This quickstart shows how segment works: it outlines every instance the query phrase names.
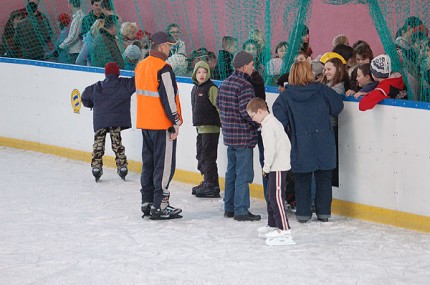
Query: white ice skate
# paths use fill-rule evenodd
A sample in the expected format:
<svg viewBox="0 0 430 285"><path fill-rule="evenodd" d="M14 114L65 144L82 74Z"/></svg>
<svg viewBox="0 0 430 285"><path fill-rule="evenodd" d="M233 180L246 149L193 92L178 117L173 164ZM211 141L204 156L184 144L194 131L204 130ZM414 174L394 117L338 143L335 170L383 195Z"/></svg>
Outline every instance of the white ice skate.
<svg viewBox="0 0 430 285"><path fill-rule="evenodd" d="M271 231L278 229L275 227L271 227L267 225L263 227L260 227L257 229L258 233L258 237L261 238L266 238L266 234L270 232L273 232Z"/></svg>
<svg viewBox="0 0 430 285"><path fill-rule="evenodd" d="M289 245L293 245L296 244L293 240L291 234L291 230L283 230L275 229L275 230L265 234L266 240L266 245L273 246Z"/></svg>

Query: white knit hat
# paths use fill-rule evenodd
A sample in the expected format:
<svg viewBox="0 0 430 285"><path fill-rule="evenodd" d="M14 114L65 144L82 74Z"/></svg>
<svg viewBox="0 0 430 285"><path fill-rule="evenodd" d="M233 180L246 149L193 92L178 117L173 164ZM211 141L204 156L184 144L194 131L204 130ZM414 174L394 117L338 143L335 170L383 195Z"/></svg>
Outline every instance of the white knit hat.
<svg viewBox="0 0 430 285"><path fill-rule="evenodd" d="M391 60L389 56L387 55L380 55L372 59L370 68L373 75L378 78L388 78L391 72Z"/></svg>

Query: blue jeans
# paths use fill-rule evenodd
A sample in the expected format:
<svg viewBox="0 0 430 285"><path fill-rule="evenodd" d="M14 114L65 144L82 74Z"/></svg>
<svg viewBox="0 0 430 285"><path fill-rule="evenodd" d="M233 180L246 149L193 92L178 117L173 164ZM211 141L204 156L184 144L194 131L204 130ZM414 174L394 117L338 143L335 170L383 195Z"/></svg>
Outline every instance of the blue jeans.
<svg viewBox="0 0 430 285"><path fill-rule="evenodd" d="M225 184L224 207L226 212L234 212L235 216L243 215L247 214L250 204L249 184L252 183L254 177L253 162L253 148L238 148L229 146L227 149L228 164L225 179Z"/></svg>

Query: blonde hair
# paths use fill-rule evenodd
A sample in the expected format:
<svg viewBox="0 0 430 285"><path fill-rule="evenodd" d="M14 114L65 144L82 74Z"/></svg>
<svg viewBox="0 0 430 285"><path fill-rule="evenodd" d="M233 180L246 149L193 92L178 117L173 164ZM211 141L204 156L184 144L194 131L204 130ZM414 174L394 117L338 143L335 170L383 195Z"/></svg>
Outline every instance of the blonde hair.
<svg viewBox="0 0 430 285"><path fill-rule="evenodd" d="M97 19L93 24L90 29L91 33L93 36L94 37L95 37L99 30L104 27L104 19Z"/></svg>
<svg viewBox="0 0 430 285"><path fill-rule="evenodd" d="M130 38L129 36L134 33L135 35L139 29L138 25L136 23L132 22L125 22L121 25L120 34L128 38Z"/></svg>
<svg viewBox="0 0 430 285"><path fill-rule="evenodd" d="M302 61L298 62L295 62L291 67L289 75L288 80L289 85L306 85L314 81L314 76L312 72L311 64L307 61Z"/></svg>
<svg viewBox="0 0 430 285"><path fill-rule="evenodd" d="M339 35L334 38L332 43L333 47L337 46L338 44L342 44L349 45L349 41L346 35L342 34Z"/></svg>
<svg viewBox="0 0 430 285"><path fill-rule="evenodd" d="M252 29L249 34L249 39L250 39L254 40L257 44L257 49L259 50L265 46L265 42L263 33L260 30L256 29Z"/></svg>
<svg viewBox="0 0 430 285"><path fill-rule="evenodd" d="M246 110L251 112L256 113L259 109L261 110L268 111L267 103L262 99L257 97L255 97L250 100L247 105Z"/></svg>

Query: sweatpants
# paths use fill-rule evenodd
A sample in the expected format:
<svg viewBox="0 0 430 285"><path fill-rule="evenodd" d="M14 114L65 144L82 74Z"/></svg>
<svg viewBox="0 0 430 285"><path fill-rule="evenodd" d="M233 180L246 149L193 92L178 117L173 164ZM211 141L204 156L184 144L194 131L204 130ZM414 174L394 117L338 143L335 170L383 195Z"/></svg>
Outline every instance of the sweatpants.
<svg viewBox="0 0 430 285"><path fill-rule="evenodd" d="M217 165L217 154L219 138L220 133L205 133L197 135L196 147L197 151L196 157L198 162L198 169L204 177L204 182L212 184L214 186L219 186L218 170Z"/></svg>
<svg viewBox="0 0 430 285"><path fill-rule="evenodd" d="M92 155L91 168L102 168L103 164L102 158L105 152L105 145L106 135L108 131L110 134L112 149L115 154L115 159L117 167L122 167L128 165L124 147L122 144L121 131L121 127L112 127L108 128L103 128L96 131L94 137L93 151Z"/></svg>
<svg viewBox="0 0 430 285"><path fill-rule="evenodd" d="M141 185L142 203L151 203L156 208L160 208L163 196L167 197L163 203L168 201L168 197L170 194L168 188L175 172L176 152L176 145L177 139L172 141L169 139L171 134L166 130L143 130L142 131L143 140L142 147L142 162Z"/></svg>
<svg viewBox="0 0 430 285"><path fill-rule="evenodd" d="M269 173L268 177L267 194L268 225L271 227L276 227L282 230L286 230L290 228L286 214L284 205L285 205L286 194L284 190L284 186L286 182L287 171L274 171Z"/></svg>

